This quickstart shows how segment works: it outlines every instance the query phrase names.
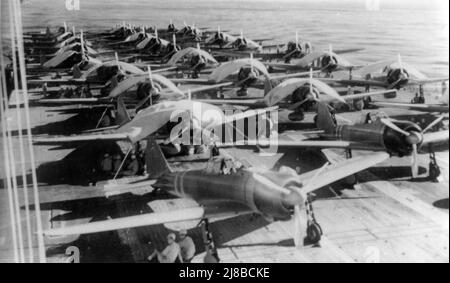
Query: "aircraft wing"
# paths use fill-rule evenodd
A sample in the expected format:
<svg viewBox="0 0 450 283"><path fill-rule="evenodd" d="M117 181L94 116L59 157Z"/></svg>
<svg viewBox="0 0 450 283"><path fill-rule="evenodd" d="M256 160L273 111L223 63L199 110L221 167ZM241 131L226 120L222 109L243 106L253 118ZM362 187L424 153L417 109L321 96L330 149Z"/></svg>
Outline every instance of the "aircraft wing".
<svg viewBox="0 0 450 283"><path fill-rule="evenodd" d="M428 78L413 80L411 80L407 83L410 85L422 85L436 83L440 83L449 81L449 78L447 77L445 78Z"/></svg>
<svg viewBox="0 0 450 283"><path fill-rule="evenodd" d="M346 101L349 101L362 99L368 97L370 97L378 95L393 93L397 93L397 91L395 90L382 90L384 91L379 91L363 93L356 94L350 95L345 95L341 97Z"/></svg>
<svg viewBox="0 0 450 283"><path fill-rule="evenodd" d="M363 48L351 48L349 49L343 49L337 50L333 50L334 53L339 55L342 54L352 53L362 51L365 49Z"/></svg>
<svg viewBox="0 0 450 283"><path fill-rule="evenodd" d="M48 105L66 105L81 104L85 104L90 105L95 104L108 103L112 100L107 98L100 99L102 98L64 98L58 99L54 98L56 99L41 99L37 101L39 104Z"/></svg>
<svg viewBox="0 0 450 283"><path fill-rule="evenodd" d="M41 85L46 83L47 84L71 84L73 85L84 84L87 82L86 79L78 79L70 78L68 79L45 79L31 80L27 80L27 83L30 85ZM94 83L102 84L103 83L99 81L97 82L91 82Z"/></svg>
<svg viewBox="0 0 450 283"><path fill-rule="evenodd" d="M373 102L370 104L381 107L386 107L399 108L412 110L428 112L432 112L449 113L449 107L448 105L432 104L422 104L402 103L380 102Z"/></svg>
<svg viewBox="0 0 450 283"><path fill-rule="evenodd" d="M447 130L443 130L445 131L440 131L436 132L428 133L423 134L423 141L421 145L421 147L425 147L428 145L436 143L440 143L447 142L448 144L449 138L449 131Z"/></svg>
<svg viewBox="0 0 450 283"><path fill-rule="evenodd" d="M64 143L81 142L86 141L107 140L112 141L129 140L131 134L125 133L115 133L111 134L105 134L83 135L68 136L60 137L55 137L43 138L37 137L33 138L33 142L41 144L55 144Z"/></svg>
<svg viewBox="0 0 450 283"><path fill-rule="evenodd" d="M222 87L232 86L234 84L231 82L227 82L225 83L217 84L201 87L193 89L191 89L188 91L183 92L187 95L190 90L191 95L192 94L195 93L199 93L211 90L223 88Z"/></svg>
<svg viewBox="0 0 450 283"><path fill-rule="evenodd" d="M390 155L384 152L380 152L365 156L348 159L342 162L340 162L330 165L322 172L317 176L316 176L320 169L314 170L299 176L301 182L308 185L308 189L302 191L306 194L312 192L325 186L333 183L344 178L369 168L388 159Z"/></svg>
<svg viewBox="0 0 450 283"><path fill-rule="evenodd" d="M200 220L204 217L205 212L202 207L196 207L166 212L159 212L133 216L103 221L92 222L85 224L59 228L44 231L44 235L49 236L57 236L72 235L96 233L116 230L133 228L154 225L187 221Z"/></svg>
<svg viewBox="0 0 450 283"><path fill-rule="evenodd" d="M286 63L277 63L267 62L266 65L273 68L281 70L293 70L291 71L298 70L305 70L306 68L302 66Z"/></svg>
<svg viewBox="0 0 450 283"><path fill-rule="evenodd" d="M264 101L261 99L195 99L195 101L216 105L227 105L246 106L252 108L254 107L265 106Z"/></svg>
<svg viewBox="0 0 450 283"><path fill-rule="evenodd" d="M384 82L380 81L372 80L368 80L348 79L340 79L324 78L320 78L321 81L328 83L336 83L341 84L347 86L371 86L376 87L387 88L388 84Z"/></svg>

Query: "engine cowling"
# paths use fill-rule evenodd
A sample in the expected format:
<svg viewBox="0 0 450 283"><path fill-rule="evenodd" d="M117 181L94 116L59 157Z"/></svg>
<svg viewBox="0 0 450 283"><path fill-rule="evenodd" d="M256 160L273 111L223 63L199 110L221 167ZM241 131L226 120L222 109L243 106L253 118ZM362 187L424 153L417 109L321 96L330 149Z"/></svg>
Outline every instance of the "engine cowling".
<svg viewBox="0 0 450 283"><path fill-rule="evenodd" d="M334 138L341 140L362 143L368 147L373 146L376 148L381 148L392 155L401 157L406 156L411 154L413 150L413 144L420 144L422 140L421 130L419 126L409 121L396 121L392 123L396 124L399 128L411 134L407 136L394 130L380 122L376 121L371 124L351 125L343 125L336 127L333 139Z"/></svg>
<svg viewBox="0 0 450 283"><path fill-rule="evenodd" d="M388 84L391 85L391 88L400 89L405 86L408 82L409 80L409 76L408 72L404 69L396 68L398 69L393 69L389 70L387 75L387 79L386 79Z"/></svg>
<svg viewBox="0 0 450 283"><path fill-rule="evenodd" d="M338 65L338 60L334 56L328 55L324 55L321 61L321 66L329 72L331 72L337 69Z"/></svg>
<svg viewBox="0 0 450 283"><path fill-rule="evenodd" d="M255 70L250 67L242 67L239 71L238 76L238 80L239 82L243 82L243 85L248 86L252 85L252 84L256 83L258 76L258 71Z"/></svg>

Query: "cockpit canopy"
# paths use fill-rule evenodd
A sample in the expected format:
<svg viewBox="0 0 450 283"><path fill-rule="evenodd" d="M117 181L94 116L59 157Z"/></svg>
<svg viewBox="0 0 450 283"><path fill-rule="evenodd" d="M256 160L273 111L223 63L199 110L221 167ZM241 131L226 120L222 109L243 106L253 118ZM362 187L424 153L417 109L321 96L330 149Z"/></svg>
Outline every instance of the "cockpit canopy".
<svg viewBox="0 0 450 283"><path fill-rule="evenodd" d="M243 168L243 164L241 162L233 160L233 159L229 157L218 156L210 159L207 164L204 170L206 174L227 175L234 174L238 172L238 170L239 170Z"/></svg>

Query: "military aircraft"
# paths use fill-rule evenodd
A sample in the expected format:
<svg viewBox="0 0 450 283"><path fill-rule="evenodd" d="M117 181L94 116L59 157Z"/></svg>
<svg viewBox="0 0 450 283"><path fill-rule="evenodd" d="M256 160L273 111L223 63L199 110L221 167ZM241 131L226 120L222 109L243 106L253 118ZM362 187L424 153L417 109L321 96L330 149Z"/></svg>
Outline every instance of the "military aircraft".
<svg viewBox="0 0 450 283"><path fill-rule="evenodd" d="M292 121L299 121L303 120L303 106L310 104L312 102L320 101L329 103L336 102L346 103L351 102L355 103L367 97L372 97L378 95L386 94L386 90L349 95L341 95L335 90L320 80L313 78L312 68L309 73L309 78L293 78L285 80L275 87L266 91L264 97L259 99L209 99L199 100L204 102L221 105L232 105L245 106L250 108L254 108L278 106L284 108L295 111L288 116ZM265 74L270 78L271 75ZM387 90L390 92L393 90Z"/></svg>
<svg viewBox="0 0 450 283"><path fill-rule="evenodd" d="M354 64L349 61L343 57L334 52L331 43L327 51L313 51L306 54L298 59L291 60L287 63L271 62L266 63L270 68L274 70L291 71L300 71L309 70L310 68L321 71L329 75L330 74L335 71L350 71L350 72L354 69L362 67L362 66ZM298 51L294 49L291 53L293 52ZM353 49L348 51L354 51Z"/></svg>
<svg viewBox="0 0 450 283"><path fill-rule="evenodd" d="M240 164L222 156L211 158L204 169L175 172L171 168L154 138L150 137L147 144L146 157L148 179L143 181L116 187L113 189L132 191L141 187L151 187L165 191L179 198L187 198L195 200L198 206L169 212L145 214L60 228L51 229L44 232L45 236L57 236L86 234L177 222L213 219L217 217L231 217L246 214L257 213L272 221L294 221L292 236L297 247L303 245L305 240L311 244L316 244L321 240L322 230L315 218L312 209L310 194L315 191L329 184L368 168L388 158L387 153L376 153L363 158L350 159L338 164L326 165L319 169L300 175L290 168L283 168L279 172L271 171L259 171L253 168L246 168ZM305 208L307 217L306 238L301 226L303 222L301 214L301 208Z"/></svg>
<svg viewBox="0 0 450 283"><path fill-rule="evenodd" d="M83 34L83 30L80 31L79 44L72 45L72 48L65 49L71 44L75 42L77 37L73 36L74 40L69 42L65 45L56 48L62 51L60 53L56 52L55 56L46 62L42 64L43 69L62 68L71 68L75 65L79 65L80 69L89 68L95 65L101 64L102 62L92 57L95 53L90 51L90 49L86 47L86 43ZM32 65L28 65L27 68L37 67ZM36 66L39 68L42 66Z"/></svg>
<svg viewBox="0 0 450 283"><path fill-rule="evenodd" d="M339 83L344 85L376 87L390 89L400 89L409 86L421 86L432 83L445 82L449 80L449 78L429 78L425 75L413 67L402 62L401 55L399 54L396 60L387 60L374 63L358 69L353 72L351 77L347 80L333 79L325 79L326 81Z"/></svg>
<svg viewBox="0 0 450 283"><path fill-rule="evenodd" d="M246 140L249 145L257 145L263 150L270 142L274 143L279 148L339 148L347 150L349 157L352 149L358 150L379 151L387 152L391 156L396 156L401 157L408 156L412 156L412 175L414 178L418 176L418 171L417 158L418 152L425 152L433 155L435 150L442 146L448 150L449 133L448 130L428 133L433 127L443 119L443 117L439 117L429 124L425 129L421 129L418 125L412 122L393 119L386 117L360 124L350 124L338 125L335 117L330 111L330 106L320 101L318 105L317 115L314 119L317 126L321 132L314 138L309 137L305 139L303 137L299 140L298 135L287 133L289 134L279 136L276 140L267 140L261 139L260 141ZM231 145L225 143L217 146L224 147L230 147Z"/></svg>

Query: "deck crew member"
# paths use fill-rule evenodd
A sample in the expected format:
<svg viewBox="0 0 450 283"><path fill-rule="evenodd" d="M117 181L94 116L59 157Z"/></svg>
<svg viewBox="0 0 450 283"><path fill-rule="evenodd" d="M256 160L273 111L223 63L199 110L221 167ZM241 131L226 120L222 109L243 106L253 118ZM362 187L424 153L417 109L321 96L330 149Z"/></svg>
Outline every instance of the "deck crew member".
<svg viewBox="0 0 450 283"><path fill-rule="evenodd" d="M176 237L174 233L170 233L167 237L168 244L166 248L161 252L155 250L147 259L151 262L156 258L159 263L174 263L178 260L177 259L181 262L183 262L181 255L180 248L180 246L175 242L176 238Z"/></svg>
<svg viewBox="0 0 450 283"><path fill-rule="evenodd" d="M122 160L121 154L115 154L113 157L113 173L116 174L117 174L120 169L122 162L121 158Z"/></svg>
<svg viewBox="0 0 450 283"><path fill-rule="evenodd" d="M126 165L125 169L122 173L123 176L135 176L138 174L139 170L139 163L136 157L136 155L137 154L133 153L130 155L130 159L127 165Z"/></svg>
<svg viewBox="0 0 450 283"><path fill-rule="evenodd" d="M109 153L105 153L100 163L100 165L101 173L103 177L109 177L111 174L113 170L113 160Z"/></svg>
<svg viewBox="0 0 450 283"><path fill-rule="evenodd" d="M191 237L188 236L186 230L182 230L181 232L180 230L180 242L179 240L178 244L180 247L181 256L183 260L183 262L187 262L187 263L191 262L195 254L196 250L195 245Z"/></svg>

